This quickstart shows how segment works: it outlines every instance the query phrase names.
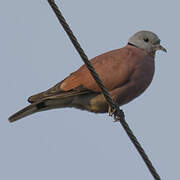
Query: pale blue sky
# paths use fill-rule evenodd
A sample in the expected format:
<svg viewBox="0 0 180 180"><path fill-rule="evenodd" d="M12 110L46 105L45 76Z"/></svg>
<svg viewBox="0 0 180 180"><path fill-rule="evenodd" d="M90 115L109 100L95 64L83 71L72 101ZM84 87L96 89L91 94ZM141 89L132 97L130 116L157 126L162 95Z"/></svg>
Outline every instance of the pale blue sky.
<svg viewBox="0 0 180 180"><path fill-rule="evenodd" d="M0 20L1 24L0 31L0 58L1 62L0 71L1 93L0 98L1 114L0 129L0 179L7 180L40 180L58 179L69 180L73 179L82 180L95 180L144 179L149 180L153 179L149 172L119 123L112 123L113 119L106 114L99 115L73 109L63 109L48 111L32 115L12 124L7 120L10 115L28 104L26 100L30 95L47 89L64 78L83 64L80 58L61 27L46 0L28 0L9 1L0 1ZM179 154L180 150L179 96L180 89L179 80L179 34L180 30L179 19L180 15L179 6L179 1L159 0L143 1L145 0L130 1L110 0L112 1L96 0L87 1L79 0L73 1L67 0L65 1L56 1L89 58L91 58L104 52L124 46L131 35L140 30L150 30L158 34L163 45L168 49L168 53L158 52L156 56L156 71L152 84L144 94L132 102L122 107L126 114L127 121L146 151L163 180L180 180L179 167L180 158Z"/></svg>

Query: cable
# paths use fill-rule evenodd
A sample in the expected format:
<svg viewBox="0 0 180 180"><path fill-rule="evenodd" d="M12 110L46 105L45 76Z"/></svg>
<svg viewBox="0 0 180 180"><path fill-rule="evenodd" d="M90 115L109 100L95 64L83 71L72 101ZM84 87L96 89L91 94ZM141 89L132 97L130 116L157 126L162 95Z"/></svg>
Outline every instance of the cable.
<svg viewBox="0 0 180 180"><path fill-rule="evenodd" d="M114 103L107 90L104 86L98 75L95 70L92 66L86 55L84 51L81 47L78 41L74 35L72 31L66 21L59 9L55 3L54 0L48 0L49 5L50 5L59 21L63 27L68 36L73 44L75 48L79 54L83 61L86 65L90 72L93 77L102 91L102 92L108 103L112 109L114 113L114 119L115 121L119 121L125 130L128 136L134 145L144 161L155 180L161 180L160 176L159 176L145 152L141 145L140 144L137 139L134 135L129 126L125 120L124 112L123 111L119 109L118 105Z"/></svg>

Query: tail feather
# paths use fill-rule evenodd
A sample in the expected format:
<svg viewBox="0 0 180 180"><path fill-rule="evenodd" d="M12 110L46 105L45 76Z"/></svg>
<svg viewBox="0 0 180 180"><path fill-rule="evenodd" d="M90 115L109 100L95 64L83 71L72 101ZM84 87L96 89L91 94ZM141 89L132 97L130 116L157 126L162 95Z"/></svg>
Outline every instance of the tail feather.
<svg viewBox="0 0 180 180"><path fill-rule="evenodd" d="M62 98L54 97L49 97L49 99L45 99L37 102L35 102L26 107L9 117L9 122L13 122L20 119L24 117L32 114L38 112L51 109L67 107L72 107L71 104L73 97Z"/></svg>
<svg viewBox="0 0 180 180"><path fill-rule="evenodd" d="M38 103L34 103L28 106L17 112L8 118L9 122L13 122L18 120L24 117L29 115L43 110L47 108L44 102L36 102Z"/></svg>

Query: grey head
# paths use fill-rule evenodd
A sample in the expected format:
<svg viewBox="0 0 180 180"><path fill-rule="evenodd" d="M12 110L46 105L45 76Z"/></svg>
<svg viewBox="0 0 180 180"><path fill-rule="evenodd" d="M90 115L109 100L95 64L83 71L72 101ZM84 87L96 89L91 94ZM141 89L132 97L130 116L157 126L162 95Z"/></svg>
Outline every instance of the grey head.
<svg viewBox="0 0 180 180"><path fill-rule="evenodd" d="M150 31L140 31L136 33L128 40L128 44L134 45L136 47L143 49L152 54L156 54L154 53L158 50L161 50L165 52L167 52L167 51L164 47L160 45L160 40L158 36L154 33Z"/></svg>

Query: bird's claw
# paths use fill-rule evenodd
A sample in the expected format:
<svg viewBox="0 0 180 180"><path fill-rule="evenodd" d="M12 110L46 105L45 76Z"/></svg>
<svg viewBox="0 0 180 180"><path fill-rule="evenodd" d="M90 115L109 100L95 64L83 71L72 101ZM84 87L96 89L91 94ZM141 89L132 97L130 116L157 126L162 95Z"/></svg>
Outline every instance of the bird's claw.
<svg viewBox="0 0 180 180"><path fill-rule="evenodd" d="M116 111L116 114L114 114L114 118L113 122L115 122L119 121L120 123L121 119L123 122L125 119L125 115L123 111L119 109L119 110Z"/></svg>

